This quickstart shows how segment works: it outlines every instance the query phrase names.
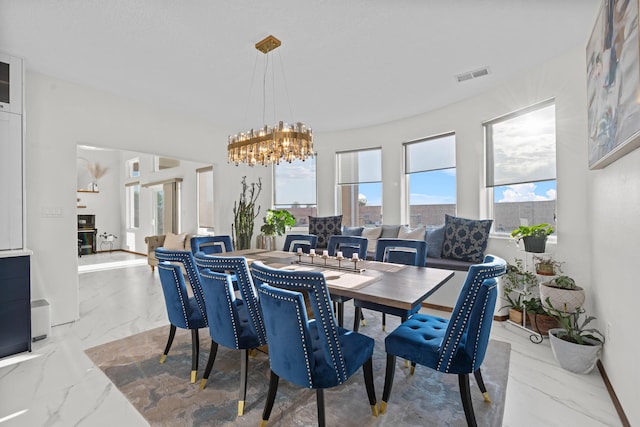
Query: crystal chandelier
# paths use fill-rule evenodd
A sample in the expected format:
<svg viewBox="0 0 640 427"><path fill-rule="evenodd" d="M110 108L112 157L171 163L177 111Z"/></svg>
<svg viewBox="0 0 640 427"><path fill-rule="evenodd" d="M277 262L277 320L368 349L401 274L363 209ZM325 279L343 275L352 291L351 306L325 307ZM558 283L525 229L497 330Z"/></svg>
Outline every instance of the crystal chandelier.
<svg viewBox="0 0 640 427"><path fill-rule="evenodd" d="M291 162L297 159L304 160L308 157L313 157L313 136L311 128L302 123L288 124L281 121L272 127L267 125L257 130L252 129L246 132L237 133L228 137L228 162L237 164L246 163L251 166L258 164L264 165L271 164L278 164L282 161ZM281 45L280 40L271 35L255 44L255 48L266 55Z"/></svg>

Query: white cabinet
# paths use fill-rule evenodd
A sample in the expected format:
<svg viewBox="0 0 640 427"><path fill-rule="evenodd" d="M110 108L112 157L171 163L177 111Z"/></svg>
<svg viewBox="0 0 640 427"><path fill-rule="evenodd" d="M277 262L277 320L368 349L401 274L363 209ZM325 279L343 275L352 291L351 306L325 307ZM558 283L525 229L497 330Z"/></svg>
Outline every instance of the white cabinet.
<svg viewBox="0 0 640 427"><path fill-rule="evenodd" d="M24 249L24 181L22 91L22 61L18 58L13 57L0 53L0 215L0 250Z"/></svg>
<svg viewBox="0 0 640 427"><path fill-rule="evenodd" d="M0 112L0 199L3 203L0 203L0 250L15 249L23 249L23 181L22 136L21 115Z"/></svg>
<svg viewBox="0 0 640 427"><path fill-rule="evenodd" d="M22 114L22 105L23 89L22 85L23 69L21 59L0 53L0 112L8 112L16 114Z"/></svg>

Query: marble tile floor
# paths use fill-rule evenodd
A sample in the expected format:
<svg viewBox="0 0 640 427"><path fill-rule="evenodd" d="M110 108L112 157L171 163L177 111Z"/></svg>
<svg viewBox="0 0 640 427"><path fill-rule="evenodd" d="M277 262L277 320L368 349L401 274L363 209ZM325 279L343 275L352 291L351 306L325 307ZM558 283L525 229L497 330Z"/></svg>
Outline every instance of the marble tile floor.
<svg viewBox="0 0 640 427"><path fill-rule="evenodd" d="M84 349L167 324L166 312L157 272L152 274L146 262L139 264L141 257L123 252L110 252L78 257L79 265L84 266L117 262L117 268L105 269L87 267L79 275L80 297L80 319L75 322L54 327L51 336L33 344L33 352L0 359L0 427L27 426L144 426L149 425L84 353ZM578 425L582 427L621 425L602 380L596 370L588 375L574 375L557 367L547 341L537 345L530 342L525 332L503 322L495 322L491 338L512 343L512 352L503 426L512 427ZM393 328L395 320L390 317L388 328Z"/></svg>

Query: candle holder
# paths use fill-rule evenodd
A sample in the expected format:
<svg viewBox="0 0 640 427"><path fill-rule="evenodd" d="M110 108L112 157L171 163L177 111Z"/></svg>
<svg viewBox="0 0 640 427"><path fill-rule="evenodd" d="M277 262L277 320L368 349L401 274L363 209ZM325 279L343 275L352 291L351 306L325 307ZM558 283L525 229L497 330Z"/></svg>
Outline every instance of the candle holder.
<svg viewBox="0 0 640 427"><path fill-rule="evenodd" d="M323 255L311 252L307 255L311 260L302 259L301 255L296 254L298 258L297 260L292 260L291 263L303 265L316 265L314 261L316 257L322 258L323 262L319 265L324 268L348 272L361 273L366 269L362 268L362 264L358 265L359 262L364 260L357 257L347 258L343 256L337 256L333 257L323 252ZM348 266L348 261L353 262L353 267ZM342 261L346 261L346 265L342 266Z"/></svg>

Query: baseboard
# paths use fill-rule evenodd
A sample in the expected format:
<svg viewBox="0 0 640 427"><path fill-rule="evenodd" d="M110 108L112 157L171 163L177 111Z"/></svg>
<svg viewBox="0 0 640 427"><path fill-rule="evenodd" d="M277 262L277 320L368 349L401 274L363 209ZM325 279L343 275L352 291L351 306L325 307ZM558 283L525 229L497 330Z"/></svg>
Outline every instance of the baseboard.
<svg viewBox="0 0 640 427"><path fill-rule="evenodd" d="M446 306L445 306L423 302L421 307L426 308L445 312L452 312L453 308Z"/></svg>
<svg viewBox="0 0 640 427"><path fill-rule="evenodd" d="M597 365L599 371L614 406L623 426L624 427L631 427L630 423L615 392L606 372L604 367L600 360L598 360Z"/></svg>
<svg viewBox="0 0 640 427"><path fill-rule="evenodd" d="M98 250L94 253L102 253L121 252L129 253L131 254L143 256L147 257L147 254L141 253L123 249L115 249L111 250Z"/></svg>
<svg viewBox="0 0 640 427"><path fill-rule="evenodd" d="M453 311L453 308L446 306L445 306L423 302L421 307L426 308L445 312L449 312L449 313ZM494 315L493 320L496 321L505 321L508 319L508 315Z"/></svg>
<svg viewBox="0 0 640 427"><path fill-rule="evenodd" d="M147 257L146 256L148 255L145 253L141 253L133 251L122 249L118 249L113 251L116 252L114 251L119 251L123 252L138 255Z"/></svg>

